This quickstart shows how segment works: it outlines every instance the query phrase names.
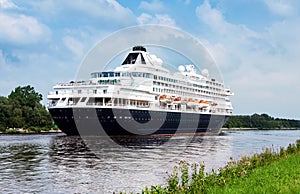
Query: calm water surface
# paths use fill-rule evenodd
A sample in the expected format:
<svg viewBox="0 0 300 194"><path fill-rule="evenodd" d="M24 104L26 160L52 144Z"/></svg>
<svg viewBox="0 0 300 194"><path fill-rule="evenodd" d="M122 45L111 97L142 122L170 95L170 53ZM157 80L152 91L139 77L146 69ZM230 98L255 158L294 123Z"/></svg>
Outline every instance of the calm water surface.
<svg viewBox="0 0 300 194"><path fill-rule="evenodd" d="M204 161L208 171L225 165L231 156L237 159L242 155L247 155L262 151L266 146L275 148L284 147L300 138L300 130L292 130L282 131L270 130L268 131L228 131L222 136L203 136L193 137L189 136L171 137L129 138L112 140L93 137L88 137L83 140L77 137L69 137L61 135L6 135L0 136L0 193L108 193L124 191L140 192L145 186L163 184L168 176L166 172L170 173L179 160L184 159L191 163Z"/></svg>

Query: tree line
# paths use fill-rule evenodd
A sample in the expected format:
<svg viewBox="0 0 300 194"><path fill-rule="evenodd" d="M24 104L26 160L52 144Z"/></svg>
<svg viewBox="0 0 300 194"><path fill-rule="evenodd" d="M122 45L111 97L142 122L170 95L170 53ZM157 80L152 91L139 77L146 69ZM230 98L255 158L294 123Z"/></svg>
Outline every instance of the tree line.
<svg viewBox="0 0 300 194"><path fill-rule="evenodd" d="M14 89L8 96L9 97L0 96L0 131L5 132L10 128L23 128L32 131L48 130L53 127L53 122L51 117L49 113L46 109L40 102L43 99L41 94L35 91L34 87L29 85L22 87L20 86Z"/></svg>
<svg viewBox="0 0 300 194"><path fill-rule="evenodd" d="M266 114L254 114L250 116L248 115L239 115L231 116L224 126L222 127L227 128L247 128L266 129L299 129L300 127L300 120L288 119L274 118Z"/></svg>

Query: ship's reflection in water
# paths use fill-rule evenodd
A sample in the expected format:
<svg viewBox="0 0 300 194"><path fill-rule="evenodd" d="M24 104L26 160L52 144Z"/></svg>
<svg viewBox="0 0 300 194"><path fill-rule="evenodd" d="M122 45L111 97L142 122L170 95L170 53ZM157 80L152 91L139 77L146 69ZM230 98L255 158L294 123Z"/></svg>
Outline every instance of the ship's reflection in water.
<svg viewBox="0 0 300 194"><path fill-rule="evenodd" d="M174 167L180 159L184 159L191 163L204 161L207 169L222 167L231 155L231 144L230 137L224 136L176 136L172 137L166 136L116 137L112 138L100 137L75 137L59 136L53 138L50 145L49 155L51 164L56 167L57 174L53 174L52 180L54 180L60 185L57 191L67 191L71 187L71 191L82 192L93 192L106 193L125 191L132 191L139 192L145 186L160 184L166 182L167 173L172 173Z"/></svg>
<svg viewBox="0 0 300 194"><path fill-rule="evenodd" d="M300 130L275 130L259 131L236 131L226 132L227 136L178 136L172 137L158 136L150 137L116 138L112 139L108 138L87 137L83 138L57 135L0 135L0 193L110 193L123 191L136 193L146 186L161 184L166 181L167 176L166 172L171 173L179 160L184 159L191 163L204 161L207 169L216 169L226 164L230 156L237 157L255 152L261 152L263 148L274 146L276 150L280 146L286 147L290 143L294 143L300 136Z"/></svg>

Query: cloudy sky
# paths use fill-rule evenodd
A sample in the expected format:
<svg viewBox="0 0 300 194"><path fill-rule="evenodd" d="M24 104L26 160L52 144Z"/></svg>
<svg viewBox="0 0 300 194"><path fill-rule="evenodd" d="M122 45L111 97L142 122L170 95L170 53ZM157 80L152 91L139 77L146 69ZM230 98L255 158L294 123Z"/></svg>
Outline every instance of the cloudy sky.
<svg viewBox="0 0 300 194"><path fill-rule="evenodd" d="M30 84L45 97L55 83L74 79L77 70L87 52L99 41L116 31L127 27L146 24L157 24L171 26L186 32L197 38L207 47L214 57L222 73L225 84L233 90L235 95L232 99L235 114L267 113L275 117L295 118L300 119L300 63L300 0L228 0L224 1L212 0L176 0L172 1L150 0L145 1L111 0L90 0L86 1L78 0L62 0L58 1L48 0L0 0L0 95L7 96L15 87Z"/></svg>

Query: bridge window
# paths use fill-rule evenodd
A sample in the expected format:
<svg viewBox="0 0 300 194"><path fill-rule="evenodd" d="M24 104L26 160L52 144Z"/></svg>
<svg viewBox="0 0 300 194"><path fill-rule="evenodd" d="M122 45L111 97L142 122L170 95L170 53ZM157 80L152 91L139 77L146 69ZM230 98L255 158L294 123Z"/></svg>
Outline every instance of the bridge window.
<svg viewBox="0 0 300 194"><path fill-rule="evenodd" d="M140 53L130 53L122 64L122 65L127 64L134 64L135 63L137 58Z"/></svg>

